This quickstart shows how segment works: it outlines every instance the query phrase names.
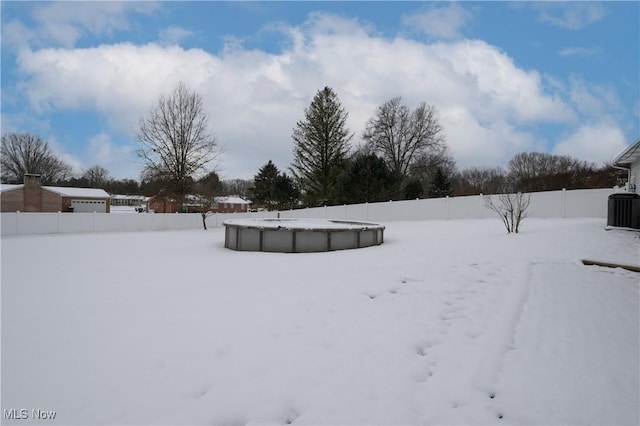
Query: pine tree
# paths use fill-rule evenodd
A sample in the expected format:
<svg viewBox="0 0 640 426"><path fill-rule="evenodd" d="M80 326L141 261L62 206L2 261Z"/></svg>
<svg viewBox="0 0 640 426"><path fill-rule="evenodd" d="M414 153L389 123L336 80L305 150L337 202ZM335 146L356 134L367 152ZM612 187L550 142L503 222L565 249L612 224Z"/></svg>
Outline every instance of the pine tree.
<svg viewBox="0 0 640 426"><path fill-rule="evenodd" d="M299 187L304 194L308 205L329 204L336 204L336 188L337 180L344 167L349 148L348 143L354 135L345 127L348 114L341 105L335 92L329 86L317 92L309 107L305 109L305 119L297 123L292 135L294 143L294 161L291 167L292 173Z"/></svg>
<svg viewBox="0 0 640 426"><path fill-rule="evenodd" d="M274 165L271 160L262 167L254 178L254 186L252 190L252 201L254 205L267 208L269 210L273 210L276 204L276 201L273 196L273 192L274 184L278 176L279 172L278 168Z"/></svg>
<svg viewBox="0 0 640 426"><path fill-rule="evenodd" d="M438 167L435 173L431 186L429 193L429 196L433 198L439 198L448 196L452 194L451 186L451 182L448 176L443 172L442 168Z"/></svg>
<svg viewBox="0 0 640 426"><path fill-rule="evenodd" d="M404 199L407 200L416 199L422 197L423 193L423 188L422 184L419 179L415 178L411 178L405 183L403 191Z"/></svg>
<svg viewBox="0 0 640 426"><path fill-rule="evenodd" d="M396 188L397 180L388 168L383 159L374 154L358 155L349 165L340 177L338 182L339 202L350 204L358 203L387 201L393 198Z"/></svg>
<svg viewBox="0 0 640 426"><path fill-rule="evenodd" d="M272 188L272 196L276 203L278 210L283 210L293 208L299 195L299 193L293 181L286 173L282 172L275 177Z"/></svg>

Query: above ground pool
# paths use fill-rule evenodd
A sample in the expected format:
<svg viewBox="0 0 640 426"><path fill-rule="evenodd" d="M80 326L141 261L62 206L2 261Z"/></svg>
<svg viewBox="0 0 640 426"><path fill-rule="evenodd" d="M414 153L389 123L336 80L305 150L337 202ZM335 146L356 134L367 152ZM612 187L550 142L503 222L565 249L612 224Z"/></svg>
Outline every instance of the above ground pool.
<svg viewBox="0 0 640 426"><path fill-rule="evenodd" d="M225 230L225 247L234 250L297 253L319 252L368 247L382 244L384 239L384 226L380 224L367 222L318 219L232 219L224 222Z"/></svg>

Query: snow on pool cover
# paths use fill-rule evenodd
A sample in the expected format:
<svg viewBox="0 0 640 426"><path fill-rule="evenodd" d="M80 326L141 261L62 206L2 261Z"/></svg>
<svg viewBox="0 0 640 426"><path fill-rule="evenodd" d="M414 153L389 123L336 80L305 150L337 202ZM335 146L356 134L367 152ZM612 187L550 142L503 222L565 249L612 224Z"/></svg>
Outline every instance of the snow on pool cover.
<svg viewBox="0 0 640 426"><path fill-rule="evenodd" d="M299 253L318 252L367 247L382 244L384 240L384 226L376 223L356 221L328 220L320 219L232 219L224 222L225 230L225 247L239 251L257 251Z"/></svg>

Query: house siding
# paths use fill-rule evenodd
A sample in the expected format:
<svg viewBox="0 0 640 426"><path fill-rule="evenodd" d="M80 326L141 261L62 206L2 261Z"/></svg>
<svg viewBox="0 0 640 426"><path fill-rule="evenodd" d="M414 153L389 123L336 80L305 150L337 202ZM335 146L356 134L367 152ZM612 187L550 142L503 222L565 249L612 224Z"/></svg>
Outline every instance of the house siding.
<svg viewBox="0 0 640 426"><path fill-rule="evenodd" d="M157 213L175 213L177 210L177 205L175 201L169 200L165 198L159 196L157 197L152 197L149 201L148 207L150 211Z"/></svg>
<svg viewBox="0 0 640 426"><path fill-rule="evenodd" d="M634 192L640 194L640 161L632 164L630 169L629 176L629 187L634 188Z"/></svg>
<svg viewBox="0 0 640 426"><path fill-rule="evenodd" d="M24 193L22 187L15 189L4 191L0 194L0 204L2 212L9 212L24 211Z"/></svg>
<svg viewBox="0 0 640 426"><path fill-rule="evenodd" d="M62 211L62 198L59 194L53 193L43 188L41 195L41 212L55 212Z"/></svg>
<svg viewBox="0 0 640 426"><path fill-rule="evenodd" d="M210 211L217 213L240 213L247 212L248 208L248 204L242 204L220 203L215 203L213 208Z"/></svg>
<svg viewBox="0 0 640 426"><path fill-rule="evenodd" d="M16 188L4 190L0 194L0 204L2 212L70 212L71 203L73 199L105 201L106 206L106 213L110 212L109 197L86 197L78 196L70 197L62 195L45 187L40 186L36 179L25 179L27 183Z"/></svg>

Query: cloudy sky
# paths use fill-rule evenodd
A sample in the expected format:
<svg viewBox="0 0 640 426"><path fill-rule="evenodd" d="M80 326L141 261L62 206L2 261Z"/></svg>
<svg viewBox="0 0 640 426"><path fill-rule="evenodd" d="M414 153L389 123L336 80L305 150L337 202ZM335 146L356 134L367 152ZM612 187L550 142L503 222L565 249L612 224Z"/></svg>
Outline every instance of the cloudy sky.
<svg viewBox="0 0 640 426"><path fill-rule="evenodd" d="M115 178L138 178L140 170L133 133L160 95L170 93L180 81L202 96L212 129L224 150L216 168L223 179L252 178L269 159L285 171L292 162L292 130L317 91L326 86L333 88L349 115L354 147L361 143L361 132L378 105L398 95L410 109L423 102L437 106L450 151L460 169L475 166L503 166L518 151L540 151L567 155L602 164L640 136L640 4L636 2L544 2L538 3L474 2L24 2L1 1L2 77L2 133L24 131L44 137L78 172L95 164L105 166Z"/></svg>

